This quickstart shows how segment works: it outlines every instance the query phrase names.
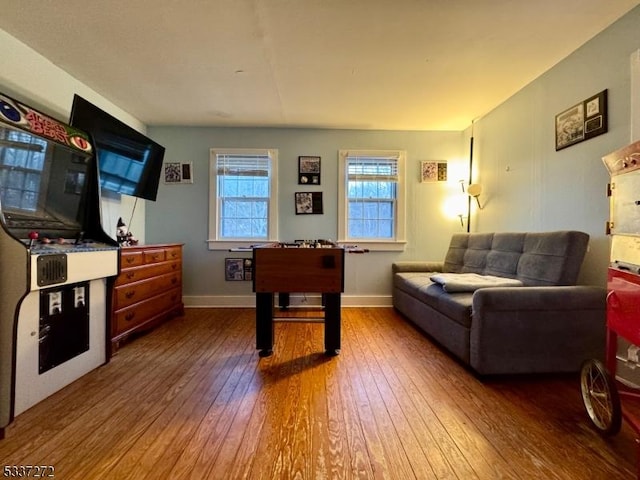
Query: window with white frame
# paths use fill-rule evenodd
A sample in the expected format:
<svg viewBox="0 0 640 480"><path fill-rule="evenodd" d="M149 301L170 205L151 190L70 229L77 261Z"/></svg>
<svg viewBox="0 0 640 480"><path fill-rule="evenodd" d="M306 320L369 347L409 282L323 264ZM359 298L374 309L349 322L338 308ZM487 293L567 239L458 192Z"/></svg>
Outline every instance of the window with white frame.
<svg viewBox="0 0 640 480"><path fill-rule="evenodd" d="M404 167L406 155L404 151L387 151L341 150L339 153L340 169L339 198L339 241L344 242L365 243L371 246L379 243L380 249L400 249L404 247L405 239L404 182Z"/></svg>
<svg viewBox="0 0 640 480"><path fill-rule="evenodd" d="M209 240L210 248L215 249L271 241L277 239L277 150L267 149L214 149L210 150L210 203Z"/></svg>

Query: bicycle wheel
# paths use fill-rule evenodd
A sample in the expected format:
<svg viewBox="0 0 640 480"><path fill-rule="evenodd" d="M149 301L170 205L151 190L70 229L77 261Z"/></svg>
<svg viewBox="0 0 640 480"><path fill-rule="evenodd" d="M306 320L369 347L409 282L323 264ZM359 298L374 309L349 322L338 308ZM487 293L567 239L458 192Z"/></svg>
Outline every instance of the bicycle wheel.
<svg viewBox="0 0 640 480"><path fill-rule="evenodd" d="M621 406L617 389L614 379L607 371L603 363L598 360L592 359L585 362L582 367L581 372L581 389L583 402L587 413L599 433L603 435L614 435L620 431L622 419Z"/></svg>

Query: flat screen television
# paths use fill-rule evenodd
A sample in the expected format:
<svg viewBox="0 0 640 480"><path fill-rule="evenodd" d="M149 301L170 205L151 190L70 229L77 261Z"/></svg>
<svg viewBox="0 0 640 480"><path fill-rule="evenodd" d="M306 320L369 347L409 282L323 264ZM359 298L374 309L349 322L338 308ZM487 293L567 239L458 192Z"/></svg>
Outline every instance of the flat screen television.
<svg viewBox="0 0 640 480"><path fill-rule="evenodd" d="M74 97L69 124L84 131L91 135L96 152L101 188L118 193L155 201L162 169L165 148L141 133L76 94Z"/></svg>

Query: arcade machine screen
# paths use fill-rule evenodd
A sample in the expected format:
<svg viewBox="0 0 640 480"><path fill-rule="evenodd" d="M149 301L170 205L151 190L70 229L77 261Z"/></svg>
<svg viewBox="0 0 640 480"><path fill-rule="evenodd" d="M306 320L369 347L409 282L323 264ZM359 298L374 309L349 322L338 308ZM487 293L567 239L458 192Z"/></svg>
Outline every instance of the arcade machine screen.
<svg viewBox="0 0 640 480"><path fill-rule="evenodd" d="M57 143L49 142L28 132L19 130L10 126L0 124L0 203L6 226L20 238L28 238L29 232L37 229L41 238L48 237L52 239L76 237L82 229L86 191L85 186L91 157Z"/></svg>

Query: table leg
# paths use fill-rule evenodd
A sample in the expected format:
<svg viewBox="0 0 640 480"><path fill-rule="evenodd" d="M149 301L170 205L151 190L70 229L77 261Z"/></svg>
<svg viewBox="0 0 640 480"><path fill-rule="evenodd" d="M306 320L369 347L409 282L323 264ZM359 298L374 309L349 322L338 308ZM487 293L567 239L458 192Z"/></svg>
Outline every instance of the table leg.
<svg viewBox="0 0 640 480"><path fill-rule="evenodd" d="M278 293L279 301L279 308L283 310L289 309L288 308L290 304L290 294L287 292L280 292Z"/></svg>
<svg viewBox="0 0 640 480"><path fill-rule="evenodd" d="M273 293L256 293L256 348L260 351L258 356L263 357L270 356L273 352L274 333L273 310L274 302Z"/></svg>
<svg viewBox="0 0 640 480"><path fill-rule="evenodd" d="M324 334L325 338L325 353L330 356L338 355L341 347L341 293L327 293L325 296L325 322L324 324L325 330Z"/></svg>

